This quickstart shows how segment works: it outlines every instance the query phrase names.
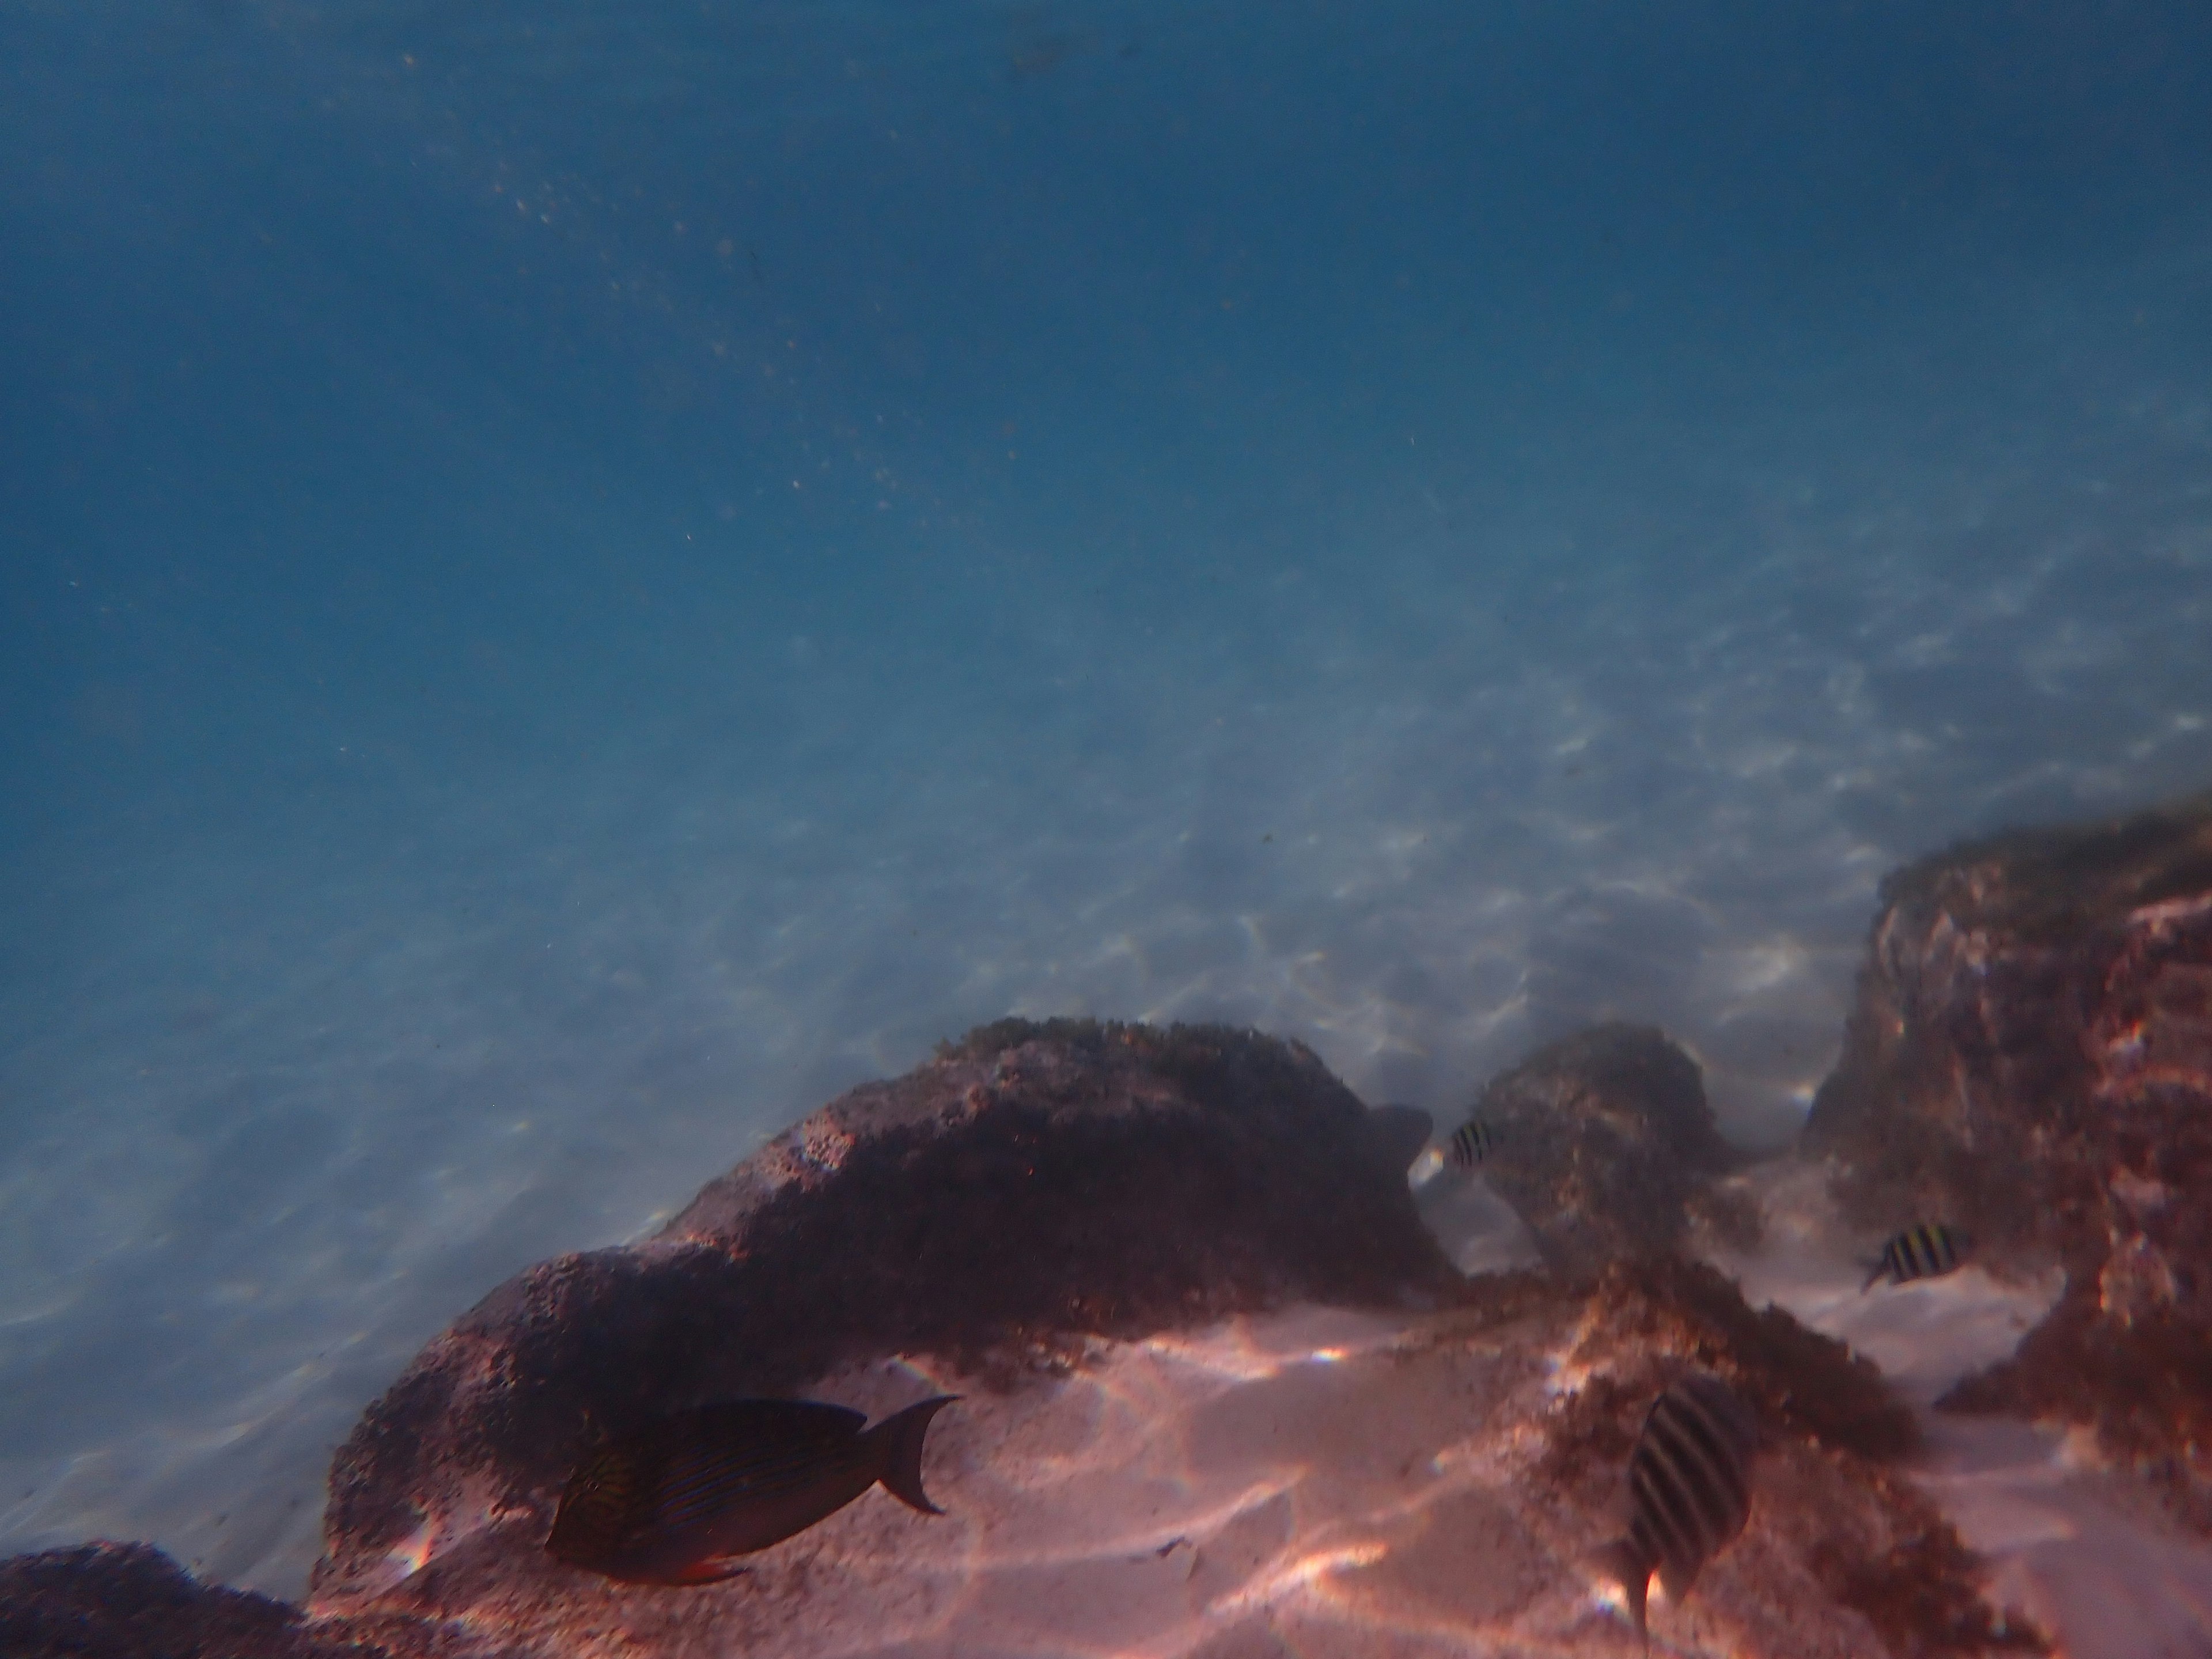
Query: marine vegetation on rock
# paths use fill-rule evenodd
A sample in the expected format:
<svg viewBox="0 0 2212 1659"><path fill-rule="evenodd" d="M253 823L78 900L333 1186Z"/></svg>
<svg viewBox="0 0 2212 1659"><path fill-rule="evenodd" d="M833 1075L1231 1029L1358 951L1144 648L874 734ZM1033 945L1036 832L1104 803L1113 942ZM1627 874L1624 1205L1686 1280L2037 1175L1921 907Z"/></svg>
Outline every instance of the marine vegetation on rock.
<svg viewBox="0 0 2212 1659"><path fill-rule="evenodd" d="M1484 1177L1525 1222L1547 1264L1571 1277L1595 1273L1618 1261L1660 1257L1680 1249L1698 1221L1712 1227L1741 1249L1757 1240L1757 1212L1715 1182L1746 1162L1719 1134L1696 1061L1655 1027L1614 1023L1590 1027L1549 1044L1485 1085L1471 1116L1496 1135L1496 1151L1483 1161Z"/></svg>
<svg viewBox="0 0 2212 1659"><path fill-rule="evenodd" d="M1881 1230L1937 1214L1966 1227L1989 1270L2032 1272L2055 1261L2066 1270L2067 1291L2012 1360L1952 1391L1943 1407L2058 1418L2094 1426L2106 1454L2150 1475L2185 1521L2212 1531L2212 795L2106 823L2009 835L1957 847L1896 873L1886 883L1841 1061L1818 1096L1804 1138L1807 1149L1832 1159L1837 1200L1857 1223Z"/></svg>

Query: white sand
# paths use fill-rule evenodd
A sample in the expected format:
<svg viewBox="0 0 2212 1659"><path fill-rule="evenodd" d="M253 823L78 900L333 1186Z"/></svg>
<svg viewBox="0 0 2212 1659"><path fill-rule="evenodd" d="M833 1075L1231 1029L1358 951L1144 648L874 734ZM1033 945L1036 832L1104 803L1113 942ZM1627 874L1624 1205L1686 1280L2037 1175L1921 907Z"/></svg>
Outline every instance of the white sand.
<svg viewBox="0 0 2212 1659"><path fill-rule="evenodd" d="M541 1650L561 1659L651 1652L816 1656L1079 1655L1135 1659L1264 1656L1539 1656L1638 1652L1618 1593L1589 1563L1614 1516L1561 1510L1532 1474L1572 1328L1549 1317L1468 1338L1446 1318L1384 1318L1309 1308L1131 1345L1105 1345L1088 1370L1001 1395L971 1393L932 1429L925 1478L947 1516L925 1519L878 1492L709 1589L611 1592L566 1605L568 1632ZM2150 1659L2203 1654L2212 1639L2212 1549L2179 1539L2092 1472L2069 1468L2049 1437L2014 1425L1935 1418L1921 1482L1993 1564L1992 1600L2053 1632L2069 1659ZM1858 1620L1811 1598L1754 1508L1753 1525L1679 1607L1653 1591L1653 1652L1714 1659L1864 1659L1876 1639ZM1921 1288L1963 1312L1976 1336L1951 1340L1943 1364L1986 1358L2024 1299L1976 1276ZM893 1364L828 1378L819 1393L879 1414L961 1379ZM1899 1318L1871 1311L1924 1297L1870 1297L1862 1326L1932 1388L1940 1340L1913 1345L1901 1332L1936 1328L1924 1305ZM1770 1271L1842 1318L1833 1285L1784 1249Z"/></svg>
<svg viewBox="0 0 2212 1659"><path fill-rule="evenodd" d="M1575 1329L1553 1315L1471 1336L1449 1316L1392 1317L1306 1308L1131 1345L1102 1345L1087 1370L995 1395L922 1366L879 1364L828 1378L817 1392L879 1415L929 1391L971 1390L931 1431L926 1480L948 1516L927 1520L874 1492L720 1586L701 1590L586 1592L542 1651L567 1659L629 1653L706 1654L734 1641L756 1656L1117 1656L1117 1659L1241 1659L1241 1656L1526 1656L1637 1652L1617 1592L1589 1562L1618 1516L1562 1507L1534 1472ZM2004 1355L2057 1292L2056 1281L2008 1285L1971 1267L1943 1280L1863 1293L1854 1245L1827 1210L1817 1171L1777 1164L1752 1176L1773 1222L1767 1249L1727 1261L1755 1302L1776 1301L1875 1358L1919 1407L1930 1442L1915 1477L1990 1564L1993 1604L2036 1621L2071 1659L2183 1659L2212 1650L2212 1546L2177 1534L2136 1487L2081 1462L2078 1444L2029 1425L1934 1414L1927 1404L1960 1374ZM1679 1607L1653 1593L1654 1652L1715 1659L1863 1659L1875 1641L1863 1624L1820 1601L1756 1504L1752 1526ZM1526 1234L1474 1179L1429 1164L1423 1211L1461 1260L1521 1261Z"/></svg>
<svg viewBox="0 0 2212 1659"><path fill-rule="evenodd" d="M1528 1472L1545 1443L1534 1424L1555 1397L1552 1346L1572 1336L1556 1319L1468 1340L1421 1320L1386 1320L1310 1308L1102 1351L1095 1368L1067 1380L967 1398L938 1419L925 1466L928 1486L948 1516L925 1519L874 1492L790 1543L760 1555L747 1575L708 1589L628 1592L567 1607L571 1631L542 1650L563 1659L611 1659L635 1641L667 1656L741 1649L757 1656L1116 1656L1122 1659L1276 1655L1555 1655L1638 1651L1616 1590L1586 1565L1611 1518L1565 1516L1539 1498ZM1656 1652L1732 1654L1766 1616L1742 1564L1723 1559L1685 1607L1655 1607ZM880 1412L954 1381L895 1366L829 1379L823 1395ZM1856 1620L1814 1615L1806 1653L1850 1655Z"/></svg>

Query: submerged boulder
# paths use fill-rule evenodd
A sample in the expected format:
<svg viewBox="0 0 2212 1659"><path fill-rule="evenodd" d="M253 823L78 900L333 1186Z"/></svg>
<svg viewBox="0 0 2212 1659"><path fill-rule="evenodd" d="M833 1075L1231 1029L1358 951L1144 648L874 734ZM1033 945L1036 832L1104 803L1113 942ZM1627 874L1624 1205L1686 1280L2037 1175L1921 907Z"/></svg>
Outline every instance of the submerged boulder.
<svg viewBox="0 0 2212 1659"><path fill-rule="evenodd" d="M392 1659L392 1651L361 1631L312 1627L297 1607L255 1594L204 1583L151 1545L100 1542L0 1559L0 1653L18 1659L82 1656L84 1659ZM410 1655L432 1651L429 1632L419 1632L403 1650Z"/></svg>
<svg viewBox="0 0 2212 1659"><path fill-rule="evenodd" d="M1567 1504L1585 1516L1625 1516L1621 1475L1651 1400L1690 1366L1718 1374L1759 1419L1761 1449L1751 1474L1753 1501L1747 1530L1698 1581L1697 1626L1723 1624L1726 1651L1765 1655L1840 1654L1939 1659L2001 1653L2048 1653L2049 1643L2032 1624L1989 1604L1984 1565L1899 1465L1921 1445L1918 1422L1867 1360L1774 1307L1750 1309L1735 1284L1710 1266L1668 1254L1610 1266L1589 1291L1560 1366L1568 1384L1542 1424L1543 1453L1534 1471L1539 1504ZM1657 1613L1685 1650L1708 1651L1681 1632L1684 1612Z"/></svg>
<svg viewBox="0 0 2212 1659"><path fill-rule="evenodd" d="M520 1274L436 1339L364 1418L333 1465L325 1558L307 1613L193 1582L153 1550L104 1547L0 1565L1 1583L32 1586L43 1623L9 1655L71 1655L69 1620L139 1640L92 1650L289 1659L611 1659L694 1653L941 1655L1143 1650L1224 1656L1293 1649L1379 1659L1426 1628L1449 1645L1564 1652L1633 1641L1588 1564L1618 1525L1624 1462L1649 1399L1682 1364L1718 1370L1759 1415L1768 1440L1747 1529L1701 1578L1692 1607L1661 1615L1677 1646L1748 1654L1971 1655L2013 1641L1979 1598L1977 1563L1891 1467L1914 1443L1914 1422L1867 1364L1676 1253L1632 1254L1593 1278L1535 1273L1459 1277L1417 1222L1404 1175L1419 1114L1367 1112L1305 1049L1244 1031L1015 1022L982 1029L904 1078L853 1091L708 1186L659 1236L632 1247L559 1259ZM927 1444L933 1516L869 1494L702 1587L623 1583L554 1561L544 1547L556 1496L596 1438L705 1399L750 1393L816 1395L880 1417L924 1395L961 1394ZM1559 1075L1635 1079L1642 1054L1686 1111L1679 1054L1631 1032L1568 1050L1622 1061Z"/></svg>
<svg viewBox="0 0 2212 1659"><path fill-rule="evenodd" d="M2063 1266L2066 1291L2012 1360L1961 1384L1942 1403L1958 1409L2011 1412L2094 1425L2107 1452L2153 1474L2186 1517L2212 1530L2212 795L2108 823L2002 836L1945 851L1888 878L1839 1065L1819 1093L1804 1135L1807 1148L1833 1161L1832 1190L1847 1216L1875 1231L1937 1218L1967 1228L1984 1263L1997 1272Z"/></svg>
<svg viewBox="0 0 2212 1659"><path fill-rule="evenodd" d="M1303 1046L1229 1028L1009 1021L980 1029L903 1078L860 1086L804 1120L708 1187L658 1235L635 1246L556 1258L510 1279L430 1346L364 1418L337 1456L313 1604L331 1613L362 1605L465 1536L488 1531L534 1552L563 1481L586 1445L677 1409L721 1397L791 1395L838 1367L896 1355L933 1355L983 1375L1066 1358L1087 1338L1146 1335L1295 1300L1371 1306L1458 1294L1462 1282L1418 1219L1390 1136L1373 1132L1361 1103Z"/></svg>
<svg viewBox="0 0 2212 1659"><path fill-rule="evenodd" d="M1714 1189L1713 1182L1744 1161L1718 1134L1696 1061L1655 1027L1609 1022L1552 1042L1485 1086L1472 1111L1495 1135L1495 1151L1482 1165L1485 1177L1526 1224L1547 1266L1574 1277L1595 1273L1612 1263L1665 1255L1680 1248L1697 1219L1711 1220L1737 1240L1756 1235L1756 1214Z"/></svg>

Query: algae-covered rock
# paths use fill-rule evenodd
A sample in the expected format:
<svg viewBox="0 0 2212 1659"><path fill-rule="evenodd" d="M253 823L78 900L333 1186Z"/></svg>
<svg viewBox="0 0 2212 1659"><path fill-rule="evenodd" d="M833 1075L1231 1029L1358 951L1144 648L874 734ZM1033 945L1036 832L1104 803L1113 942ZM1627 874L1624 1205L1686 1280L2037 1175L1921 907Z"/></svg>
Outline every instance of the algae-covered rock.
<svg viewBox="0 0 2212 1659"><path fill-rule="evenodd" d="M2063 1265L2068 1289L2014 1359L1954 1389L1945 1404L2094 1424L2107 1451L2151 1473L2185 1516L2212 1528L2212 797L2200 797L2114 822L2000 836L1954 848L1899 872L1887 881L1842 1058L1815 1102L1804 1144L1834 1163L1833 1190L1847 1215L1873 1231L1938 1218L1970 1231L1981 1264L1997 1273Z"/></svg>
<svg viewBox="0 0 2212 1659"><path fill-rule="evenodd" d="M1636 1417L1675 1365L1716 1369L1757 1409L1770 1439L1747 1529L1701 1579L1692 1608L1659 1615L1677 1650L1768 1656L1972 1655L2001 1644L1971 1557L1894 1472L1913 1422L1863 1361L1670 1250L1617 1261L1594 1279L1541 1272L1459 1278L1416 1220L1403 1172L1418 1114L1368 1114L1307 1050L1243 1031L1013 1022L978 1031L908 1075L832 1102L719 1180L653 1240L532 1268L457 1321L367 1413L333 1467L327 1555L307 1613L196 1583L153 1551L3 1564L58 1607L139 1609L146 1654L234 1653L246 1659L630 1659L694 1654L950 1656L1054 1650L1324 1651L1364 1659L1403 1652L1407 1620L1498 1651L1633 1650L1627 1624L1592 1594L1589 1555L1609 1534ZM878 1417L933 1394L963 1395L936 1420L926 1453L936 1516L868 1493L714 1584L624 1584L555 1560L544 1547L554 1498L593 1437L704 1399L753 1393L822 1397ZM48 1623L25 1659L76 1654Z"/></svg>
<svg viewBox="0 0 2212 1659"><path fill-rule="evenodd" d="M1377 1305L1458 1293L1461 1281L1418 1220L1406 1182L1353 1095L1304 1047L1229 1028L1007 1021L979 1030L901 1079L862 1086L817 1111L709 1186L655 1237L636 1246L556 1259L518 1274L432 1343L362 1420L336 1460L314 1605L340 1611L379 1593L454 1538L487 1528L534 1549L562 1484L586 1445L675 1409L718 1398L791 1394L840 1365L892 1355L939 1355L973 1371L1050 1359L1085 1337L1143 1335L1292 1300Z"/></svg>
<svg viewBox="0 0 2212 1659"><path fill-rule="evenodd" d="M1760 1421L1761 1449L1753 1469L1750 1523L1699 1580L1695 1629L1723 1620L1726 1651L1778 1655L1888 1655L1911 1659L2049 1651L2040 1633L1988 1604L1981 1561L1906 1476L1901 1462L1920 1444L1917 1421L1869 1363L1774 1307L1753 1310L1731 1281L1708 1266L1665 1255L1613 1265L1589 1289L1559 1367L1566 1386L1546 1424L1537 1482L1583 1517L1582 1535L1595 1545L1626 1522L1624 1474L1646 1409L1669 1382L1692 1367L1719 1375ZM1668 1607L1652 1617L1679 1648L1705 1652L1683 1628L1690 1614Z"/></svg>
<svg viewBox="0 0 2212 1659"><path fill-rule="evenodd" d="M1717 1193L1712 1183L1743 1161L1718 1134L1696 1061L1656 1028L1615 1023L1593 1027L1547 1045L1484 1087L1471 1114L1495 1134L1495 1150L1483 1163L1483 1176L1525 1222L1547 1265L1570 1275L1588 1275L1617 1261L1647 1258L1676 1250L1701 1216L1741 1240L1756 1235L1756 1218Z"/></svg>
<svg viewBox="0 0 2212 1659"><path fill-rule="evenodd" d="M462 1650L444 1645L442 1632L410 1625L398 1632L399 1646L389 1649L362 1626L310 1625L295 1606L252 1593L206 1584L151 1545L100 1542L0 1559L0 1654L12 1659L409 1659Z"/></svg>

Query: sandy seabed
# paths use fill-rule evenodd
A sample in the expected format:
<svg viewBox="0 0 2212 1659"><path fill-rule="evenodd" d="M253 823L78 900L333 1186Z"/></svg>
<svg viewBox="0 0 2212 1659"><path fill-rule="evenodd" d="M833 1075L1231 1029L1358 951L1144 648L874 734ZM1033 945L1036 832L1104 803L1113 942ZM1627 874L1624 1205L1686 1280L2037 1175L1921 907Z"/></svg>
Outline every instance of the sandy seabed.
<svg viewBox="0 0 2212 1659"><path fill-rule="evenodd" d="M1145 1659L1579 1655L1640 1650L1619 1589L1591 1560L1609 1527L1542 1470L1548 1414L1584 1375L1571 1358L1583 1334L1573 1305L1488 1328L1456 1313L1382 1315L1305 1306L1135 1342L1101 1344L1070 1374L1032 1376L1004 1391L904 1361L833 1375L817 1392L880 1415L930 1391L969 1390L931 1432L926 1480L947 1516L923 1518L875 1492L716 1587L641 1591L548 1573L475 1613L550 1659L745 1653L794 1656L1057 1656ZM2126 1477L2100 1468L2080 1440L2014 1422L1954 1417L1928 1408L1953 1379L2007 1352L2056 1297L2057 1279L2010 1284L1971 1265L1947 1279L1866 1291L1854 1245L1828 1211L1818 1171L1784 1160L1748 1176L1770 1211L1770 1237L1756 1256L1722 1260L1756 1305L1773 1301L1873 1358L1921 1415L1929 1442L1911 1474L1985 1560L1992 1603L2039 1626L2070 1659L2184 1659L2212 1652L2212 1544L2179 1534ZM1652 1651L1669 1655L1843 1656L1872 1651L1874 1637L1855 1613L1810 1598L1791 1544L1754 1498L1751 1523L1678 1606L1653 1591ZM1458 1258L1501 1267L1525 1262L1528 1243L1509 1211L1431 1156L1417 1170L1423 1212ZM467 1519L430 1553L467 1546Z"/></svg>

